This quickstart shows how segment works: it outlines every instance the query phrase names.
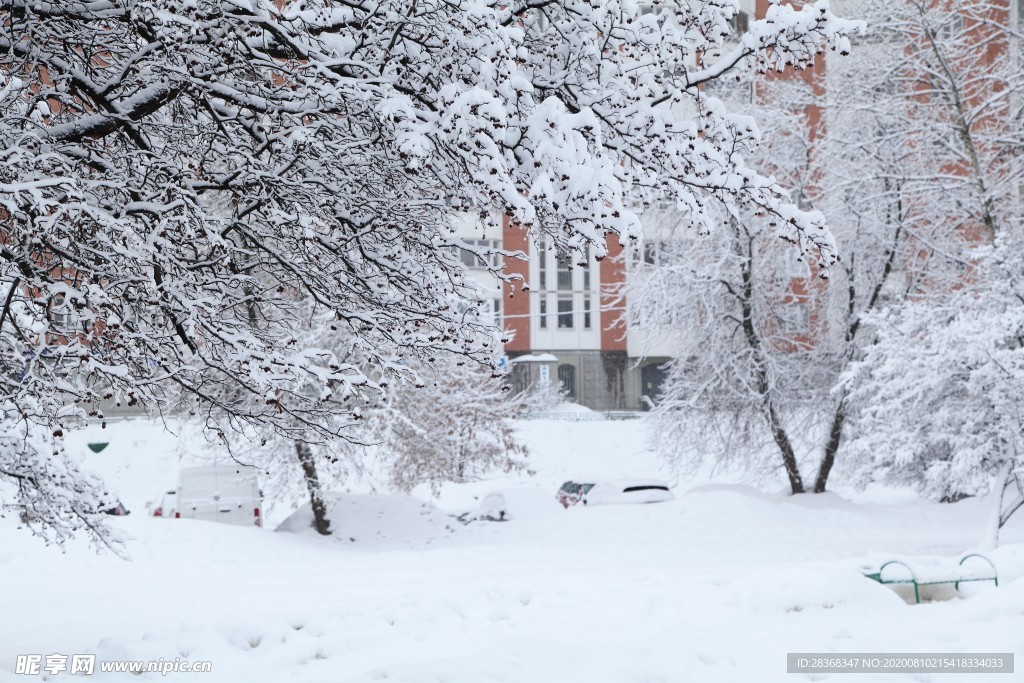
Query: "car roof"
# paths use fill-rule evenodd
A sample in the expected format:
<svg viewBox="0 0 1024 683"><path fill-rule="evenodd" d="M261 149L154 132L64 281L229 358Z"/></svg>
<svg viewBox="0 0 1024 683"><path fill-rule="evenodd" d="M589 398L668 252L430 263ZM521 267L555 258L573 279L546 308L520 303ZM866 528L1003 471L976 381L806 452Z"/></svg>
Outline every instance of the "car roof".
<svg viewBox="0 0 1024 683"><path fill-rule="evenodd" d="M619 479L603 480L596 483L596 486L613 488L622 491L628 488L647 488L651 487L666 488L670 488L666 482L655 479L629 478L623 478Z"/></svg>

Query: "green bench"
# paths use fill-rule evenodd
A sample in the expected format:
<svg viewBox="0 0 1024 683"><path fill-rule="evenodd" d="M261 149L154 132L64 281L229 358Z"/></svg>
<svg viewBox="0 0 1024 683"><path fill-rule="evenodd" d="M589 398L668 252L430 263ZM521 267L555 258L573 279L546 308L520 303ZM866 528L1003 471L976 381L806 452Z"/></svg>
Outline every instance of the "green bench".
<svg viewBox="0 0 1024 683"><path fill-rule="evenodd" d="M916 572L907 562L899 560L891 560L882 564L877 571L862 570L865 576L881 584L888 585L895 584L914 585L915 605L920 603L920 586L952 584L957 591L961 583L976 581L991 581L998 587L998 576L995 566L989 558L977 553L971 553L962 557L956 566L919 566ZM905 574L885 575L886 567L896 566L905 568ZM964 566L965 561L974 560L969 568ZM979 572L979 560L987 564L982 566Z"/></svg>

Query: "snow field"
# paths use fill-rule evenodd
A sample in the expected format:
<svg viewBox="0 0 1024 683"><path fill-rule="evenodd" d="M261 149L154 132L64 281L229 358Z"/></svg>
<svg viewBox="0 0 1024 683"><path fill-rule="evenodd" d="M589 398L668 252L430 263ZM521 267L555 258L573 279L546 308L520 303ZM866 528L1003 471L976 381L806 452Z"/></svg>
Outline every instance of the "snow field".
<svg viewBox="0 0 1024 683"><path fill-rule="evenodd" d="M677 482L675 501L652 505L561 509L553 495L563 480L637 476L673 478L644 447L643 422L582 422L552 421L520 423L537 474L444 488L435 506L397 495L368 498L359 493L335 495L334 538L322 539L307 531L281 533L191 521L150 519L138 502L162 489L161 479L178 468L177 443L143 423L120 424L101 468L134 515L113 521L128 540L129 562L75 543L62 554L35 542L8 518L0 523L0 571L17 587L0 598L6 618L0 627L0 680L30 680L12 673L17 653L96 653L99 660L211 660L213 674L142 674L138 680L208 680L220 683L378 681L467 683L568 681L737 683L783 681L848 681L843 675L809 677L785 674L786 652L1017 652L1019 671L1024 658L1024 524L1015 521L992 556L1000 570L1000 586L965 585L962 598L910 606L892 590L860 577L859 564L900 556L958 556L975 545L987 511L982 500L940 506L879 489L846 498L833 494L793 499L734 484ZM447 515L475 509L483 495L497 489L506 496L511 522L462 524ZM857 675L859 681L962 681L963 675ZM95 673L94 681L125 681L128 673ZM1024 680L1021 673L984 680Z"/></svg>

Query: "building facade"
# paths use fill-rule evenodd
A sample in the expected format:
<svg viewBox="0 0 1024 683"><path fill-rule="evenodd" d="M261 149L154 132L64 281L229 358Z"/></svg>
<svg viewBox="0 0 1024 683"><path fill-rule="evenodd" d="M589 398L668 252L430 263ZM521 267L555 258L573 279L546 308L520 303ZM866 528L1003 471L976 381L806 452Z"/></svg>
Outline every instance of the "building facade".
<svg viewBox="0 0 1024 683"><path fill-rule="evenodd" d="M499 283L485 264L476 254L463 250L462 257L486 300L485 311L489 309L505 333L504 358L515 391L544 387L558 391L567 400L595 410L644 410L656 396L668 356L645 354L638 334L626 324L624 287L632 251L622 247L614 236L609 238L607 257L599 261L591 251L583 264L563 260L547 243L534 244L527 233L504 218L482 223L465 217L456 224L456 233L466 244L528 255L528 260L507 257L503 265L505 272L522 279Z"/></svg>

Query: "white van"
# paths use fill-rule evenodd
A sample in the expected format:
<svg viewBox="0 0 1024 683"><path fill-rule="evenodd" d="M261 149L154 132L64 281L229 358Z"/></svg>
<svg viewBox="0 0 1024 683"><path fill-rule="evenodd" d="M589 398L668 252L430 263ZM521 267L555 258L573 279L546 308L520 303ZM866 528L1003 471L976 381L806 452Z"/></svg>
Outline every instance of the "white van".
<svg viewBox="0 0 1024 683"><path fill-rule="evenodd" d="M174 517L205 520L237 525L249 525L262 526L261 496L254 467L234 464L227 466L209 466L182 469L179 474L179 484L177 488Z"/></svg>

